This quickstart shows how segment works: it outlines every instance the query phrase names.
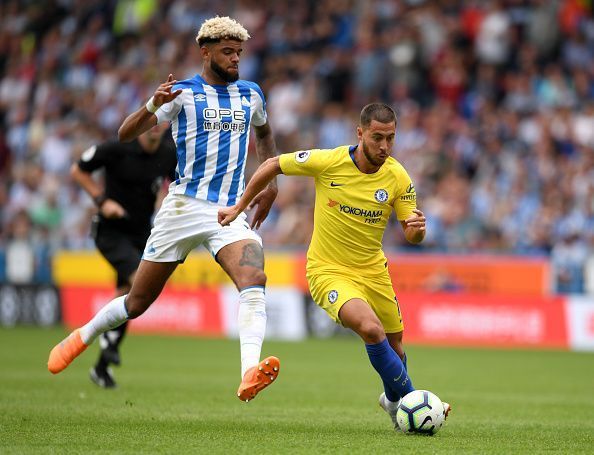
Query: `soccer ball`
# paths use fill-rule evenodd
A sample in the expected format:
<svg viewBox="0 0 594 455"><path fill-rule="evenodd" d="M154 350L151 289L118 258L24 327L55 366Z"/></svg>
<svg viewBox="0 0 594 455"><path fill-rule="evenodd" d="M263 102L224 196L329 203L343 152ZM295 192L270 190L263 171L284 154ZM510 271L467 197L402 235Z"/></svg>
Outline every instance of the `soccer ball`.
<svg viewBox="0 0 594 455"><path fill-rule="evenodd" d="M445 419L445 410L442 402L436 395L429 391L425 390L416 390L407 394L402 400L397 412L397 422L400 429L405 433L419 433L433 435L442 427Z"/></svg>

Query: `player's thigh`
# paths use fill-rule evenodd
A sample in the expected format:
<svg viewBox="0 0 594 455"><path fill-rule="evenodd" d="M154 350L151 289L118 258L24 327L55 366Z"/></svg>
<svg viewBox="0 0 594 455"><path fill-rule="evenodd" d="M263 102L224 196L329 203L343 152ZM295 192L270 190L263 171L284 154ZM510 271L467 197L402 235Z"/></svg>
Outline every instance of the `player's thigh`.
<svg viewBox="0 0 594 455"><path fill-rule="evenodd" d="M206 202L182 195L170 193L165 198L160 209L155 218L154 224L143 252L143 259L153 262L175 262L179 263L183 262L191 250L203 243L208 233L208 224L213 223L212 214L206 213L210 207ZM216 215L213 221L216 222Z"/></svg>
<svg viewBox="0 0 594 455"><path fill-rule="evenodd" d="M308 272L307 276L310 292L315 303L320 307L338 324L342 324L339 313L343 305L348 301L354 299L366 300L366 297L362 289L354 282L343 276L337 274Z"/></svg>
<svg viewBox="0 0 594 455"><path fill-rule="evenodd" d="M243 213L228 226L222 227L217 222L217 213L213 213L214 223L204 245L233 281L238 289L258 285L264 286L267 278L264 273L264 256L261 237L250 228Z"/></svg>
<svg viewBox="0 0 594 455"><path fill-rule="evenodd" d="M377 316L367 302L359 298L354 298L345 302L341 307L338 315L342 325L353 330L367 342L375 343L380 342L384 339L385 335L382 325Z"/></svg>
<svg viewBox="0 0 594 455"><path fill-rule="evenodd" d="M404 331L404 324L398 301L395 295L391 281L387 272L385 276L370 278L365 280L365 292L369 299L369 303L382 324L386 333L396 333Z"/></svg>

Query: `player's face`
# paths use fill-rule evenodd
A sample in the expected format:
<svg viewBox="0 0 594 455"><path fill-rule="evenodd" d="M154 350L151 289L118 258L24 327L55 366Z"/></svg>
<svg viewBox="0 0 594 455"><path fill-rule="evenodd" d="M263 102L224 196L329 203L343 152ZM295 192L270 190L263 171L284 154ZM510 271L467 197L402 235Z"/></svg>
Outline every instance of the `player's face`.
<svg viewBox="0 0 594 455"><path fill-rule="evenodd" d="M210 69L226 82L236 82L239 78L239 62L242 49L242 42L234 40L224 39L219 42L211 45L209 50L210 60Z"/></svg>
<svg viewBox="0 0 594 455"><path fill-rule="evenodd" d="M386 123L382 123L376 120L372 120L369 126L364 128L360 127L357 130L359 139L362 145L362 150L365 157L370 164L377 167L382 166L391 153L394 143L396 126L395 122Z"/></svg>

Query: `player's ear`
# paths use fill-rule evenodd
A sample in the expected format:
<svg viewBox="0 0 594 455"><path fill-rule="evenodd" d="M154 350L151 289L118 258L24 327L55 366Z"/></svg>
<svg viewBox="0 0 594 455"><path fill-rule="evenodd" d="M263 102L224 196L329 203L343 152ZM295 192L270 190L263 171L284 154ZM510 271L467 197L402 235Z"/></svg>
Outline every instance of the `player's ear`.
<svg viewBox="0 0 594 455"><path fill-rule="evenodd" d="M204 60L210 57L210 47L207 45L209 44L205 44L200 47L200 51L202 59Z"/></svg>
<svg viewBox="0 0 594 455"><path fill-rule="evenodd" d="M362 139L363 131L362 127L361 126L357 126L357 136L360 141Z"/></svg>

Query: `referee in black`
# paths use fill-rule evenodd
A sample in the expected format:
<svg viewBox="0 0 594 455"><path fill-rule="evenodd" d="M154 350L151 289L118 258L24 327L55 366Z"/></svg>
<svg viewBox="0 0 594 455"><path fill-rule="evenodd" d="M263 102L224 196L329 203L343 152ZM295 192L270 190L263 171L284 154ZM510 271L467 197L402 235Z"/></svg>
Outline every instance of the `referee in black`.
<svg viewBox="0 0 594 455"><path fill-rule="evenodd" d="M134 275L139 265L145 245L151 229L151 219L154 212L157 196L166 179L173 179L177 160L175 146L167 123L160 123L130 143L111 141L91 147L83 153L80 160L71 166L71 176L93 199L98 209L98 214L94 217L92 225L92 235L99 251L117 272L116 297L129 293ZM95 366L90 369L90 379L99 386L105 388L114 388L116 384L109 364L120 365L119 347L126 331L127 322L119 327L100 336L101 353ZM92 176L93 171L104 169L104 185L99 184Z"/></svg>

